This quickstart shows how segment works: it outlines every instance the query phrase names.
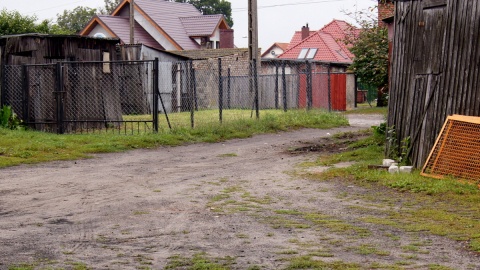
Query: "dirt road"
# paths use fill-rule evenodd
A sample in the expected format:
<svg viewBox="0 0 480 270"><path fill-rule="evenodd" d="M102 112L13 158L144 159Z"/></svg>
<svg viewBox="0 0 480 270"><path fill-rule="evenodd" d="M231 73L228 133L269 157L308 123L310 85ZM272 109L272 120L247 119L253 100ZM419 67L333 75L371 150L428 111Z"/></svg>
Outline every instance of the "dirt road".
<svg viewBox="0 0 480 270"><path fill-rule="evenodd" d="M380 116L351 116L351 127L326 130L308 130L265 135L213 144L200 144L100 155L92 159L15 167L0 170L0 269L6 269L13 264L29 263L33 266L71 269L79 265L97 269L162 269L176 260L186 262L196 254L221 262L228 262L231 269L281 269L290 264L290 259L310 254L312 259L328 263L339 261L358 264L367 269L377 265L390 265L416 269L428 269L429 265L436 264L459 269L480 269L480 261L462 247L462 243L418 232L407 232L385 226L366 223L360 220L367 213L381 217L385 206L374 205L354 195L369 192L358 187L306 180L292 172L303 170L295 165L303 161L314 159L316 154L292 155L287 150L338 132L351 131L370 126L382 121Z"/></svg>

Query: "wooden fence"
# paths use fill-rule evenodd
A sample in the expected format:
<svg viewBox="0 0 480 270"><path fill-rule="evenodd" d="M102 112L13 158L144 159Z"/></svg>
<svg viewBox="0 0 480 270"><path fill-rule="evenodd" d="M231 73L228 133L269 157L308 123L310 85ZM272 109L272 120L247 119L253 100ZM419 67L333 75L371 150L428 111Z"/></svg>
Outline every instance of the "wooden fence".
<svg viewBox="0 0 480 270"><path fill-rule="evenodd" d="M410 140L409 151L413 165L419 168L423 165L447 116L454 114L480 116L480 45L480 0L411 0L409 1L396 1L395 16L395 28L391 72L388 126L395 129L397 142Z"/></svg>

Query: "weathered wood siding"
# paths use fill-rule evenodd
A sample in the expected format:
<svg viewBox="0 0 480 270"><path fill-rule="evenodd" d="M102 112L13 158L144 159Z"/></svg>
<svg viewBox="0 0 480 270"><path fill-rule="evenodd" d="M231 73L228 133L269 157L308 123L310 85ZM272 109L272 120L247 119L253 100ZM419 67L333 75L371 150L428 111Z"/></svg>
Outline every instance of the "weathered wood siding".
<svg viewBox="0 0 480 270"><path fill-rule="evenodd" d="M395 127L398 143L410 136L412 149L411 154L412 163L417 167L421 167L425 161L447 116L454 114L459 114L473 116L480 116L480 9L480 0L409 0L411 1L396 1L394 39L391 71L388 127Z"/></svg>

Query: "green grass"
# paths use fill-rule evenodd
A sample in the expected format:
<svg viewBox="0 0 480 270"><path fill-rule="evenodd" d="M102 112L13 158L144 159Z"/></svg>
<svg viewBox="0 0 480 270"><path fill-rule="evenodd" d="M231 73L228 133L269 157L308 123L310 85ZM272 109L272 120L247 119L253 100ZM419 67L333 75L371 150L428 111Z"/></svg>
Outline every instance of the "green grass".
<svg viewBox="0 0 480 270"><path fill-rule="evenodd" d="M330 269L334 270L361 269L360 265L353 263L346 263L338 261L336 262L324 262L319 260L315 260L308 256L299 256L301 257L296 257L289 260L289 264L286 269L288 270L299 269Z"/></svg>
<svg viewBox="0 0 480 270"><path fill-rule="evenodd" d="M221 125L218 120L218 111L196 111L196 122L200 123L194 129L190 128L190 113L177 113L169 115L174 128L170 131L167 127L164 119L160 118L161 127L158 134L118 135L101 133L93 134L71 134L61 135L32 131L0 129L0 168L15 165L37 163L58 160L72 160L90 157L94 153L118 152L142 148L152 148L164 145L171 146L200 142L218 142L234 138L245 138L256 134L271 133L302 128L330 128L348 125L348 121L343 115L336 113L330 113L319 110L293 110L286 112L271 110L261 111L260 119L250 118L250 111L239 111L234 110L224 111L224 120ZM144 116L145 120L150 116Z"/></svg>
<svg viewBox="0 0 480 270"><path fill-rule="evenodd" d="M385 116L386 116L388 111L388 107L376 107L375 103L374 105L373 103L371 108L368 104L368 103L357 104L357 108L344 112L346 114L381 114Z"/></svg>
<svg viewBox="0 0 480 270"><path fill-rule="evenodd" d="M201 269L210 270L225 270L230 269L230 266L235 263L235 258L230 257L216 258L209 258L206 253L198 253L193 255L193 257L186 257L178 255L168 258L168 262L164 269L190 269L203 270Z"/></svg>
<svg viewBox="0 0 480 270"><path fill-rule="evenodd" d="M402 201L403 207L398 211L385 211L385 217L381 219L367 216L361 220L367 222L395 227L408 231L427 231L433 234L447 237L454 240L467 241L471 250L480 252L480 223L478 219L480 215L480 191L475 184L466 183L453 178L440 179L434 179L421 176L418 170L410 174L390 174L383 170L368 169L369 164L376 165L381 164L384 152L383 139L380 135L372 135L368 138L364 139L350 145L349 151L333 155L321 157L310 166L328 165L343 161L357 161L354 165L347 168L333 168L321 174L308 174L309 179L326 181L327 180L343 181L347 184L355 184L367 187L376 194L371 196L363 195L363 199L367 199L388 205L396 201Z"/></svg>

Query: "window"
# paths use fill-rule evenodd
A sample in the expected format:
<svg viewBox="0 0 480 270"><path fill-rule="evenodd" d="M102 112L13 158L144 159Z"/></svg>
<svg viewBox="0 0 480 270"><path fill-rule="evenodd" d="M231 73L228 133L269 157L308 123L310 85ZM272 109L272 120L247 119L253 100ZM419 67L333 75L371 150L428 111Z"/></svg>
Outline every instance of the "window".
<svg viewBox="0 0 480 270"><path fill-rule="evenodd" d="M304 59L307 54L307 53L309 49L307 48L303 48L299 54L298 57L298 59Z"/></svg>
<svg viewBox="0 0 480 270"><path fill-rule="evenodd" d="M306 59L313 59L315 56L318 49L316 48L311 48L308 53L306 57Z"/></svg>
<svg viewBox="0 0 480 270"><path fill-rule="evenodd" d="M313 59L315 56L318 49L316 48L303 48L300 52L298 56L298 59Z"/></svg>

